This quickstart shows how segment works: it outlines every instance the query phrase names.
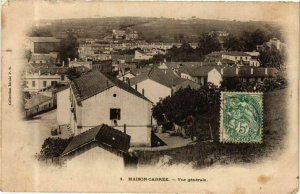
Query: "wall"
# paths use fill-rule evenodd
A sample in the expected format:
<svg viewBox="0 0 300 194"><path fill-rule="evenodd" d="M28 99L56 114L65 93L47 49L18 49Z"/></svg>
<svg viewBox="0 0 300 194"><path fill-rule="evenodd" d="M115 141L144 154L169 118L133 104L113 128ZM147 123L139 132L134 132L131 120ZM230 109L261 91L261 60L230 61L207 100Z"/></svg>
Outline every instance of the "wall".
<svg viewBox="0 0 300 194"><path fill-rule="evenodd" d="M81 133L95 126L100 125L104 123L117 129L123 131L125 123L127 126L127 132L131 137L131 145L141 145L150 146L151 126L151 113L152 103L134 95L115 86L99 94L89 98L81 102L83 106L77 106L76 110L78 130L75 134ZM114 125L110 119L110 108L121 108L121 119L117 121L118 128ZM112 97L115 93L117 97Z"/></svg>
<svg viewBox="0 0 300 194"><path fill-rule="evenodd" d="M134 59L137 59L148 60L153 58L153 56L149 56L141 53L137 51L135 51L135 54Z"/></svg>
<svg viewBox="0 0 300 194"><path fill-rule="evenodd" d="M251 57L252 56L236 56L226 55L222 55L222 59L227 59L235 61L240 61L242 59L244 61L250 61Z"/></svg>
<svg viewBox="0 0 300 194"><path fill-rule="evenodd" d="M70 110L71 106L70 99L70 88L63 90L57 93L57 121L58 125L61 125L70 124L70 116L71 112Z"/></svg>
<svg viewBox="0 0 300 194"><path fill-rule="evenodd" d="M171 95L171 88L169 88L150 79L147 79L137 84L137 91L142 94L143 88L144 90L144 96L148 98L153 104L157 104L155 103L159 102L160 98L164 98L170 95ZM135 85L131 86L135 89Z"/></svg>
<svg viewBox="0 0 300 194"><path fill-rule="evenodd" d="M54 98L50 99L40 104L25 111L25 117L30 117L46 112L51 110L55 108L54 103L54 99L52 99Z"/></svg>
<svg viewBox="0 0 300 194"><path fill-rule="evenodd" d="M212 69L212 70L208 72L208 77L207 82L210 82L217 86L220 86L221 85L222 77L220 73L215 69Z"/></svg>
<svg viewBox="0 0 300 194"><path fill-rule="evenodd" d="M105 168L120 168L120 169L124 168L124 163L123 156L113 153L97 145L97 143L92 143L92 144L85 146L74 153L70 154L70 156L66 156L65 159L67 159L67 165L70 166L87 165L94 166L98 165L105 164Z"/></svg>
<svg viewBox="0 0 300 194"><path fill-rule="evenodd" d="M25 83L24 91L35 92L36 92L47 87L51 86L51 81L61 82L61 76L59 75L46 75L30 74L26 74L24 79ZM32 85L32 82L35 81L35 86ZM46 81L46 86L44 86L44 81Z"/></svg>

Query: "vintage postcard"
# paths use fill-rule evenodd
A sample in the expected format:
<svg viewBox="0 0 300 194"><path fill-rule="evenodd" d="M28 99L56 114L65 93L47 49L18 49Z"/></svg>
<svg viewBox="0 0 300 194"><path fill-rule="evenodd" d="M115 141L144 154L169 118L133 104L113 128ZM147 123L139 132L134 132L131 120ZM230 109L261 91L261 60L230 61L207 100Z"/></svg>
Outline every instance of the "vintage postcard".
<svg viewBox="0 0 300 194"><path fill-rule="evenodd" d="M1 191L62 192L190 193L296 193L298 189L298 130L299 34L299 3L253 2L177 2L156 1L152 2L61 0L9 0L2 5L1 90Z"/></svg>

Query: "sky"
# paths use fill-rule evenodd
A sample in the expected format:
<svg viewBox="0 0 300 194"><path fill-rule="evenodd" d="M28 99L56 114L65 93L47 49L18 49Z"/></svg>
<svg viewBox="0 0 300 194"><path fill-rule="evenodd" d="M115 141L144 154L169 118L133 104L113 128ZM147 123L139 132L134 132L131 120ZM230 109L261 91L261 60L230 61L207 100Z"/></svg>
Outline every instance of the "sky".
<svg viewBox="0 0 300 194"><path fill-rule="evenodd" d="M89 0L90 1L78 0L64 0L66 1L52 0L43 1L32 1L30 9L34 9L33 16L35 20L40 19L56 19L79 18L98 18L105 17L128 16L151 17L184 18L190 18L193 16L203 19L221 19L243 21L247 21L251 20L256 21L275 21L284 20L286 14L291 7L296 5L293 3L274 3L252 2L196 2L140 2L136 1L126 2L104 2Z"/></svg>

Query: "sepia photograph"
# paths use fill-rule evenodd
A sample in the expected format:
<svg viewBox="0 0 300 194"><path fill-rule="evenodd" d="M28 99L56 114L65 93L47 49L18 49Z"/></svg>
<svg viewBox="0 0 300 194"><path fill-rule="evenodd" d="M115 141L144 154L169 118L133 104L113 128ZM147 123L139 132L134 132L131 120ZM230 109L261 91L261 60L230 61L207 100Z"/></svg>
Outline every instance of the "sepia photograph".
<svg viewBox="0 0 300 194"><path fill-rule="evenodd" d="M2 10L2 115L1 190L7 191L72 192L182 192L205 193L296 193L298 189L298 125L299 5L294 3L232 2L124 2L76 1L21 1L15 0L4 3Z"/></svg>

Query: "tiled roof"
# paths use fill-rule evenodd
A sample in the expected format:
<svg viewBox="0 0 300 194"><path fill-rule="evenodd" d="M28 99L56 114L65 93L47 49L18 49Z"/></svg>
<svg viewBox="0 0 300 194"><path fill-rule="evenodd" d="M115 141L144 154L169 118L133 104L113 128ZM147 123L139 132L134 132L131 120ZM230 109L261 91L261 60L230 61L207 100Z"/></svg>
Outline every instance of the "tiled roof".
<svg viewBox="0 0 300 194"><path fill-rule="evenodd" d="M201 86L198 84L190 80L185 80L185 81L177 85L176 86L176 91L180 89L181 88L185 88L190 87L192 89L199 89Z"/></svg>
<svg viewBox="0 0 300 194"><path fill-rule="evenodd" d="M223 53L224 55L237 56L252 56L244 52L236 51L230 51L232 52L227 52Z"/></svg>
<svg viewBox="0 0 300 194"><path fill-rule="evenodd" d="M222 59L221 61L222 65L223 63L226 64L235 64L235 61L228 59Z"/></svg>
<svg viewBox="0 0 300 194"><path fill-rule="evenodd" d="M132 94L149 101L148 99L125 83L117 79L104 74L102 72L96 71L91 71L87 73L86 73L75 79L71 82L71 88L72 88L77 101L78 102L80 102L91 97L104 91L110 88L115 86L120 88Z"/></svg>
<svg viewBox="0 0 300 194"><path fill-rule="evenodd" d="M204 77L208 76L208 72L215 68L216 69L221 73L221 69L223 69L223 76L226 77L265 77L274 76L278 74L278 70L275 68L268 68L267 73L268 74L265 73L266 69L267 68L256 67L242 66L238 68L238 74L236 74L236 71L237 67L229 67L219 66L213 65L215 66L204 66L192 68L181 67L179 70L180 72L188 74L194 77ZM251 75L251 69L253 69L253 73Z"/></svg>
<svg viewBox="0 0 300 194"><path fill-rule="evenodd" d="M30 61L43 60L50 60L51 58L55 59L57 58L57 54L32 54L31 59L30 57Z"/></svg>
<svg viewBox="0 0 300 194"><path fill-rule="evenodd" d="M67 73L68 69L68 67L58 67L54 65L49 65L43 64L45 65L40 65L32 64L30 69L29 67L28 70L28 71L38 73L39 71L41 75L49 74L54 75L56 74L61 75L65 75ZM83 73L89 71L90 69L84 66L76 66L78 67L74 67L78 72Z"/></svg>
<svg viewBox="0 0 300 194"><path fill-rule="evenodd" d="M226 51L222 51L218 52L213 52L207 55L207 56L216 57L224 55L237 56L250 56L250 55L244 52L238 51L232 51L224 52Z"/></svg>
<svg viewBox="0 0 300 194"><path fill-rule="evenodd" d="M182 67L178 70L182 73L185 73L195 77L203 77L207 76L209 71L210 71L215 67L217 66L207 65L207 66L191 67L193 68L189 67Z"/></svg>
<svg viewBox="0 0 300 194"><path fill-rule="evenodd" d="M63 152L62 155L63 156L67 155L91 143L96 142L97 142L105 146L107 146L122 152L127 152L129 148L130 144L130 136L120 131L108 126L104 124L97 126L75 136L73 138Z"/></svg>
<svg viewBox="0 0 300 194"><path fill-rule="evenodd" d="M273 77L277 75L278 74L278 70L275 68L267 68L267 75L266 72L266 68L254 67L245 67L241 66L243 67L238 68L238 74L236 74L236 67L229 67L223 68L223 76L226 77ZM215 68L220 72L221 72L221 68ZM253 73L251 75L251 69L253 69Z"/></svg>
<svg viewBox="0 0 300 194"><path fill-rule="evenodd" d="M146 74L144 73L135 77L131 79L130 80L130 85L134 85L143 81L147 79L150 79L161 84L166 86L170 88L179 84L184 81L183 79L178 77L170 70L161 70L156 67L154 67Z"/></svg>
<svg viewBox="0 0 300 194"><path fill-rule="evenodd" d="M60 42L60 40L54 37L29 37L27 38L33 42Z"/></svg>
<svg viewBox="0 0 300 194"><path fill-rule="evenodd" d="M120 131L108 126L103 124L100 131L98 133L96 137L96 140L99 142L109 146L122 152L127 152L130 146L130 141L131 137L128 135Z"/></svg>
<svg viewBox="0 0 300 194"><path fill-rule="evenodd" d="M26 101L25 105L25 109L29 109L41 104L52 99L52 97L46 96L38 93L38 94L33 95L30 99Z"/></svg>

